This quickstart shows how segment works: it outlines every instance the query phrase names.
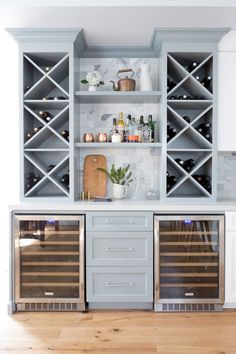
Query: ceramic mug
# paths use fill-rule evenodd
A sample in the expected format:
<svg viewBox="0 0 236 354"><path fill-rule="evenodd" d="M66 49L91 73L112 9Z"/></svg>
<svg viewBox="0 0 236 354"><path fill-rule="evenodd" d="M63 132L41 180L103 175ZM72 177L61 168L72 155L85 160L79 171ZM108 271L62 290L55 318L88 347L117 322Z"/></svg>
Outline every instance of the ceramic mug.
<svg viewBox="0 0 236 354"><path fill-rule="evenodd" d="M122 199L126 197L127 195L127 186L118 184L114 184L113 182L112 197L115 199Z"/></svg>

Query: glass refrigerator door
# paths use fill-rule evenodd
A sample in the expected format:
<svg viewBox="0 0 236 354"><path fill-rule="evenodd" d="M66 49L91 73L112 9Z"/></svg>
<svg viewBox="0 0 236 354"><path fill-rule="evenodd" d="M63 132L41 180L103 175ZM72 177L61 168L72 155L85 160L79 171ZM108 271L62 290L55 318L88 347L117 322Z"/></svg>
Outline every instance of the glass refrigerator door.
<svg viewBox="0 0 236 354"><path fill-rule="evenodd" d="M83 231L82 218L67 216L28 216L17 216L18 225L16 239L16 272L17 276L16 283L16 293L18 299L56 299L79 299L81 296L81 281L84 278L80 271L83 270L83 256L81 246L81 234Z"/></svg>
<svg viewBox="0 0 236 354"><path fill-rule="evenodd" d="M215 219L204 217L191 216L189 217L181 217L164 220L159 220L159 228L158 232L159 238L158 247L159 259L158 257L159 280L159 287L158 299L216 299L220 297L220 243L220 221L215 216Z"/></svg>

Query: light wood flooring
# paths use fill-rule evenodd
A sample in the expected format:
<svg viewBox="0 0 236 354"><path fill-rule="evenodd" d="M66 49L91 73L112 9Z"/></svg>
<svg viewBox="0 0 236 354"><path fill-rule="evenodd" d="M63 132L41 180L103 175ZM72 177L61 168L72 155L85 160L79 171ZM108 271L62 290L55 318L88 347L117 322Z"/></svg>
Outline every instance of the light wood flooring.
<svg viewBox="0 0 236 354"><path fill-rule="evenodd" d="M0 353L13 354L66 354L85 353L110 354L236 354L236 311L225 311L221 313L155 313L147 311L91 311L86 313L18 313L10 317L5 314L1 315L0 330Z"/></svg>

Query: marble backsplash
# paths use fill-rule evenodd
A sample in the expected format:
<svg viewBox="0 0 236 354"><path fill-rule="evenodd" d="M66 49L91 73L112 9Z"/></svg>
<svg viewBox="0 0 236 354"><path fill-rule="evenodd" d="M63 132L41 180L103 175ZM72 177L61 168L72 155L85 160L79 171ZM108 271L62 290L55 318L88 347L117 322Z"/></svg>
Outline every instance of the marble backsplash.
<svg viewBox="0 0 236 354"><path fill-rule="evenodd" d="M223 198L231 199L235 199L236 197L236 153L232 152L221 152L219 153L218 154L218 158L217 181L217 195L218 199L225 199Z"/></svg>

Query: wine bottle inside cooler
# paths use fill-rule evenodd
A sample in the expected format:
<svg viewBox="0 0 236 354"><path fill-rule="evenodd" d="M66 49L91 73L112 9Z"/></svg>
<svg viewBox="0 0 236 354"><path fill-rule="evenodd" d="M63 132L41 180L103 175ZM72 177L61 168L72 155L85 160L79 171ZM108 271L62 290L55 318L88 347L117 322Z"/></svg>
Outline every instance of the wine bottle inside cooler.
<svg viewBox="0 0 236 354"><path fill-rule="evenodd" d="M50 120L52 119L52 116L49 112L45 111L39 111L39 114L42 119L47 123L51 121Z"/></svg>

